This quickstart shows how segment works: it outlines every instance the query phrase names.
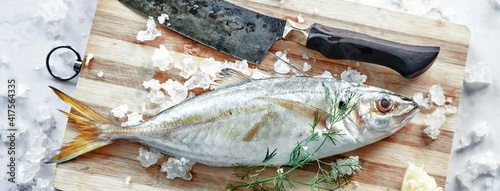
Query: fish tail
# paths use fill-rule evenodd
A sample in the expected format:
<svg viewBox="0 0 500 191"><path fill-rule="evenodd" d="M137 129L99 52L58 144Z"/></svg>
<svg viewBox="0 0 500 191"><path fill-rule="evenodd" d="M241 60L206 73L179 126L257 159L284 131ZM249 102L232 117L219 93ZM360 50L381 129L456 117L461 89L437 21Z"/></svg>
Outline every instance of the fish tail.
<svg viewBox="0 0 500 191"><path fill-rule="evenodd" d="M77 123L80 135L67 145L59 149L60 153L47 161L43 162L47 164L54 163L59 163L67 161L93 150L111 143L111 140L104 140L99 138L103 130L111 128L116 127L113 123L73 98L65 94L57 89L53 87L49 86L55 93L61 99L84 116L84 117L70 113L65 111L59 110L60 111L68 116L68 118L72 120Z"/></svg>

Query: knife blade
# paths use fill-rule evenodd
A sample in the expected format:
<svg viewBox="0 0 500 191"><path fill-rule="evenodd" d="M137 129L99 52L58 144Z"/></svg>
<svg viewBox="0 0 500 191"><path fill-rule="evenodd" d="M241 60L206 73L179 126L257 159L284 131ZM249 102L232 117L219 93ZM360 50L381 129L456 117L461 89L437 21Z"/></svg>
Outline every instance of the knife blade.
<svg viewBox="0 0 500 191"><path fill-rule="evenodd" d="M278 40L282 39L296 42L310 49L316 50L329 59L338 59L362 61L389 67L406 78L411 78L421 74L431 67L440 51L440 47L434 46L421 46L404 44L378 38L352 31L325 26L317 23L309 26L282 19L271 17L233 4L223 0L118 0L123 4L144 16L156 18L162 14L169 14L169 20L162 25L182 35L215 49L240 59L245 59L250 63L259 65L272 45Z"/></svg>

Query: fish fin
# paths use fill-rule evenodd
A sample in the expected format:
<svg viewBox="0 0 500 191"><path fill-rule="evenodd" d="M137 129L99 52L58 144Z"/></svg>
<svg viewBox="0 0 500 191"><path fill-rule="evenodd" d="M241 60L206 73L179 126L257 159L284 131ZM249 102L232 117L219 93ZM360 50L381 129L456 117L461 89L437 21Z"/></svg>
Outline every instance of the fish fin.
<svg viewBox="0 0 500 191"><path fill-rule="evenodd" d="M228 85L242 82L247 81L254 80L249 76L244 74L233 69L228 68L224 68L226 69L222 69L219 73L219 76L217 80L215 81L218 85L218 87L223 87Z"/></svg>
<svg viewBox="0 0 500 191"><path fill-rule="evenodd" d="M56 95L60 98L67 103L73 108L86 117L83 117L67 112L60 110L60 111L68 116L68 118L74 121L78 124L78 130L80 130L80 135L67 145L60 149L60 153L52 158L44 162L45 164L65 162L83 154L109 144L111 143L111 140L104 140L99 138L102 132L102 130L111 128L113 127L118 127L105 118L81 103L73 98L67 95L53 87L49 87L56 93Z"/></svg>

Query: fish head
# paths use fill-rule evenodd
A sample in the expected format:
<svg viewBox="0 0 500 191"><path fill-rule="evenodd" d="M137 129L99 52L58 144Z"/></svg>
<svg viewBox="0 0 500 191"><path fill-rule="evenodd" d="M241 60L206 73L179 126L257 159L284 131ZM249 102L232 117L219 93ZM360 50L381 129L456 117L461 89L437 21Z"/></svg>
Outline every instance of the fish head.
<svg viewBox="0 0 500 191"><path fill-rule="evenodd" d="M357 129L357 140L366 144L372 143L388 136L394 133L406 125L419 111L419 107L417 103L411 99L405 97L389 91L373 87L369 87L367 91L357 96L355 102L358 106L351 114L350 120L355 123L354 125Z"/></svg>

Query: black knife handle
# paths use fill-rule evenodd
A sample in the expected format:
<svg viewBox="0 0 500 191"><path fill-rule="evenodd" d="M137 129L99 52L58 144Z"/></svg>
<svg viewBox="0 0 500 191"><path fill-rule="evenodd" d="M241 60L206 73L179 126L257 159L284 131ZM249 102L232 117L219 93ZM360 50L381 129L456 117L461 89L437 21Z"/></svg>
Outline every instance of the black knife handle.
<svg viewBox="0 0 500 191"><path fill-rule="evenodd" d="M326 57L332 59L338 59L353 60L372 63L382 65L390 68L396 71L406 78L411 78L419 75L426 71L434 62L440 50L440 47L432 46L417 46L398 43L347 30L332 28L316 23L311 26L309 35L307 40L306 47L317 51L321 53Z"/></svg>

